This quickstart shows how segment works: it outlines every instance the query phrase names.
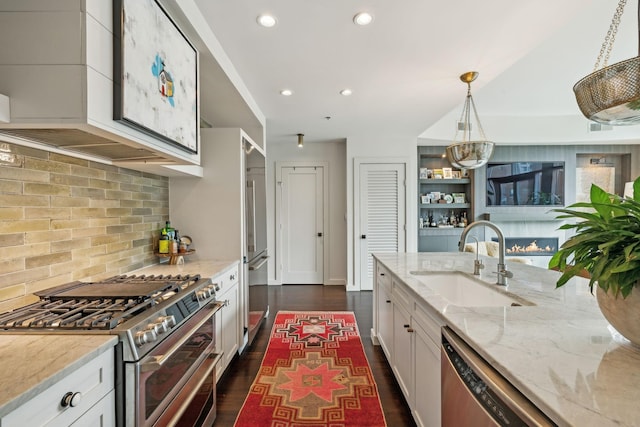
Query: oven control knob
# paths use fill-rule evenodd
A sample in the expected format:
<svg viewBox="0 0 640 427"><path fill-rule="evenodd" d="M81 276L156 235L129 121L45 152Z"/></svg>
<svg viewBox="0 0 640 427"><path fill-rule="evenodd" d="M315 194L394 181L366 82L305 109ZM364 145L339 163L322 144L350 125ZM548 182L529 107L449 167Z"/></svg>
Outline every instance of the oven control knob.
<svg viewBox="0 0 640 427"><path fill-rule="evenodd" d="M176 326L176 321L174 315L164 316L163 320L166 321L168 328L172 328L172 327Z"/></svg>
<svg viewBox="0 0 640 427"><path fill-rule="evenodd" d="M168 328L166 324L161 320L163 319L159 319L154 323L152 323L147 326L148 331L149 330L153 330L157 335L167 332Z"/></svg>
<svg viewBox="0 0 640 427"><path fill-rule="evenodd" d="M153 342L157 340L157 334L155 330L153 329L147 329L145 332L145 342L150 343L148 342Z"/></svg>
<svg viewBox="0 0 640 427"><path fill-rule="evenodd" d="M211 297L211 292L209 289L205 288L204 288L199 291L196 294L199 301L203 301Z"/></svg>
<svg viewBox="0 0 640 427"><path fill-rule="evenodd" d="M145 333L144 331L140 331L135 334L134 339L137 346L141 346L145 344L146 343L145 338Z"/></svg>
<svg viewBox="0 0 640 427"><path fill-rule="evenodd" d="M135 334L135 341L138 346L142 346L147 343L152 342L157 340L157 335L154 329L145 329L147 330L140 331Z"/></svg>
<svg viewBox="0 0 640 427"><path fill-rule="evenodd" d="M157 334L162 334L168 331L169 330L168 323L165 319L164 317L159 317L155 322L153 325L153 329L155 330Z"/></svg>

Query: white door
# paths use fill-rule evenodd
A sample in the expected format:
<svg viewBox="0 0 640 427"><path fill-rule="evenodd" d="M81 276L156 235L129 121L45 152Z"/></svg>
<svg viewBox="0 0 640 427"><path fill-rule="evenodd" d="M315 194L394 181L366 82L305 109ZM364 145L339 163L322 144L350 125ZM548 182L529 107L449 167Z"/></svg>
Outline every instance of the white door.
<svg viewBox="0 0 640 427"><path fill-rule="evenodd" d="M324 253L324 171L322 166L281 167L281 197L280 204L281 252L282 284L323 284Z"/></svg>
<svg viewBox="0 0 640 427"><path fill-rule="evenodd" d="M359 176L359 210L356 240L355 244L359 250L357 272L359 276L361 290L371 290L373 286L373 262L372 253L393 253L405 251L405 164L366 163L360 165Z"/></svg>

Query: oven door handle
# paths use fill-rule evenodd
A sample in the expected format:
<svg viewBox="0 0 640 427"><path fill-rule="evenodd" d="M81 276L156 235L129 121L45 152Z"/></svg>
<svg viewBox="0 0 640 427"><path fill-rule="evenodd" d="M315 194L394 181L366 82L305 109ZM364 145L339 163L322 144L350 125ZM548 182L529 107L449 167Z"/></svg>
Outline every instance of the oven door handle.
<svg viewBox="0 0 640 427"><path fill-rule="evenodd" d="M184 334L165 354L150 356L142 360L140 364L140 371L144 373L158 370L191 338L191 334ZM222 303L214 303L208 307L210 309L203 318L191 330L196 330L198 329L207 322L210 321L212 316L222 307Z"/></svg>

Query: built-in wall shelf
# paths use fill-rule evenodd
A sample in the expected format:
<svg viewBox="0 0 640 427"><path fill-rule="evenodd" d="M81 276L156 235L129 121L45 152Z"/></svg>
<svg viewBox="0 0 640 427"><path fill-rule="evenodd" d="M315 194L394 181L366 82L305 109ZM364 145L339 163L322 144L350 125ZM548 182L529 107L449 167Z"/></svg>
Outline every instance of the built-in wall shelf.
<svg viewBox="0 0 640 427"><path fill-rule="evenodd" d="M474 201L473 180L473 171L464 171L454 168L442 155L446 147L419 146L417 151L418 175L418 252L440 252L457 251L459 238L464 227L458 227L459 223L466 225L474 219L473 206ZM430 224L446 225L448 227L429 227ZM441 201L449 203L437 203Z"/></svg>
<svg viewBox="0 0 640 427"><path fill-rule="evenodd" d="M437 183L446 184L468 184L471 182L469 178L460 178L456 179L420 179L419 182L421 184L439 184Z"/></svg>
<svg viewBox="0 0 640 427"><path fill-rule="evenodd" d="M420 203L420 208L431 209L463 209L470 208L471 204L469 203L428 203L424 204Z"/></svg>
<svg viewBox="0 0 640 427"><path fill-rule="evenodd" d="M532 208L522 208L523 210L519 212L497 213L484 213L481 215L481 219L493 222L560 222L564 220L560 219L556 219L557 213L549 211L536 210L532 211Z"/></svg>
<svg viewBox="0 0 640 427"><path fill-rule="evenodd" d="M462 227L428 227L419 229L419 236L460 236L464 228Z"/></svg>

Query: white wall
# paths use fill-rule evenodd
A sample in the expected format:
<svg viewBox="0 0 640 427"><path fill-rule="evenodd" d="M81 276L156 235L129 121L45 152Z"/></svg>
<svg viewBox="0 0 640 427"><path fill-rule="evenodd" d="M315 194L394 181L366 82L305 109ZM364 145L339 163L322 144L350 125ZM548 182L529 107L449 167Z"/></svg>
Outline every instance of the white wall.
<svg viewBox="0 0 640 427"><path fill-rule="evenodd" d="M275 211L276 193L275 164L282 161L293 162L297 161L304 162L315 161L328 163L329 197L329 220L328 231L325 235L329 245L328 270L328 276L324 280L325 284L345 285L347 281L347 244L346 237L347 231L346 211L346 145L344 141L313 143L305 142L303 149L297 148L296 139L292 137L291 144L270 144L267 159L267 223L269 262L269 284L282 284L276 277L276 238Z"/></svg>

